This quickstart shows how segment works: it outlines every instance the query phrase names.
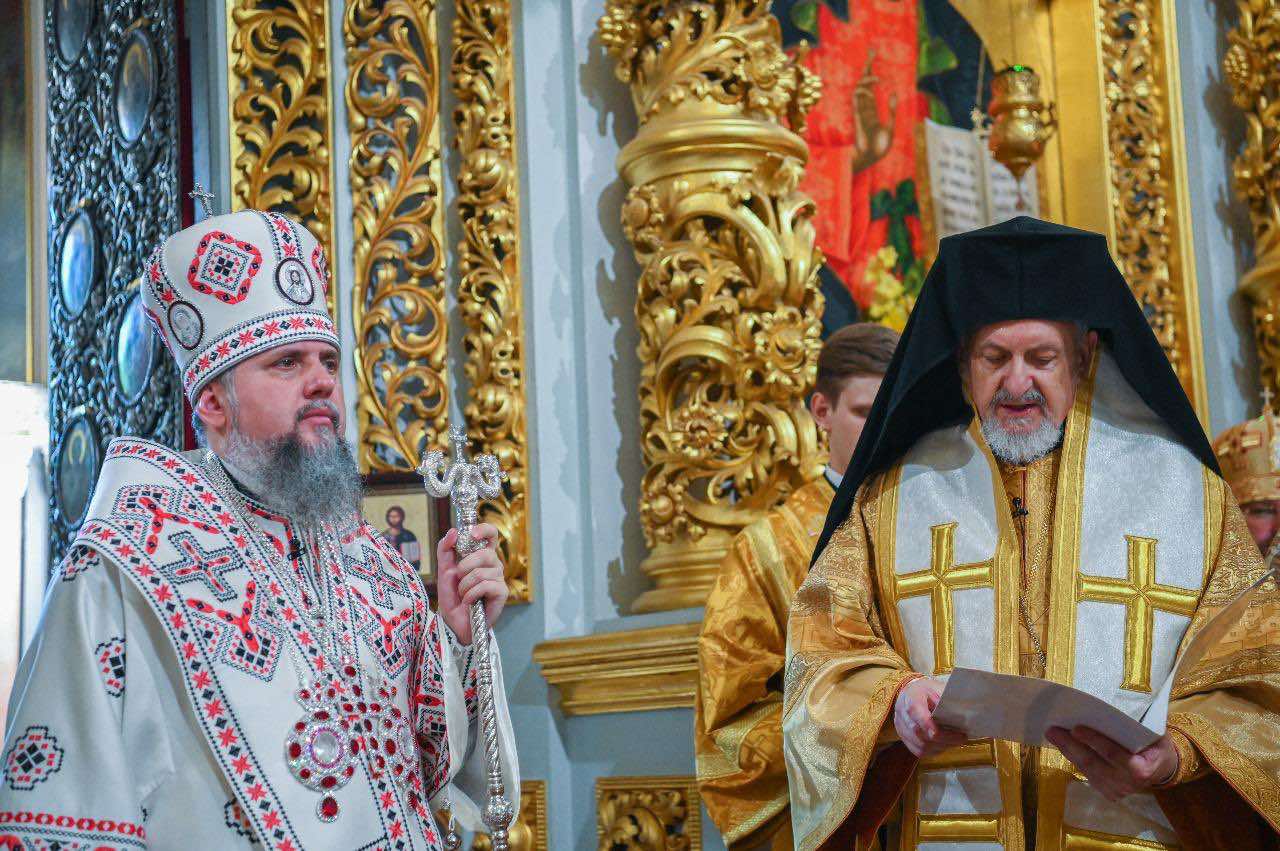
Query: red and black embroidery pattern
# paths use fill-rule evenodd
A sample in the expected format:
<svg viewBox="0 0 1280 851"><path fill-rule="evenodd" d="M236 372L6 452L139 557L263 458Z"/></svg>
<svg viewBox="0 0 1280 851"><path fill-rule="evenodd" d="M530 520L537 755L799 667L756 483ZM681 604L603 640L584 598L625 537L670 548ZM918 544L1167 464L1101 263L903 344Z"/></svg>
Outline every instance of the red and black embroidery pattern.
<svg viewBox="0 0 1280 851"><path fill-rule="evenodd" d="M426 797L430 800L448 782L450 765L445 706L444 679L441 663L441 652L439 618L433 618L421 646L413 700L414 722L421 754Z"/></svg>
<svg viewBox="0 0 1280 851"><path fill-rule="evenodd" d="M64 558L60 570L61 581L72 581L85 572L100 565L100 554L92 548L81 546L73 546Z"/></svg>
<svg viewBox="0 0 1280 851"><path fill-rule="evenodd" d="M238 797L251 805L246 811L259 837L265 837L277 851L297 851L302 847L278 795L260 766L257 755L246 744L244 730L226 695L194 616L149 556L144 543L150 527L134 517L118 517L114 513L108 518L92 518L82 526L76 541L98 548L130 576L150 605L176 651L196 717L219 765ZM243 531L229 522L220 530L212 523L233 519L200 469L172 451L145 440L117 439L108 446L106 465L124 458L145 464L183 489L184 503L203 507L191 518L238 543L244 540Z"/></svg>
<svg viewBox="0 0 1280 851"><path fill-rule="evenodd" d="M109 446L102 481L163 480L146 494L155 505L143 507L139 492L132 501L112 501L131 516L92 516L82 527L77 543L91 545L127 573L147 600L175 648L195 714L214 755L240 803L243 816L264 845L278 851L297 851L302 847L281 798L256 749L247 740L233 701L235 691L223 690L228 656L236 645L248 652L236 661L263 653L263 635L295 643L311 677L324 674L326 666L315 636L309 635L300 618L297 583L277 576L266 553L260 553L197 463L155 444L135 439L118 439ZM255 589L224 608L200 585L200 600L178 593L173 580L158 568L158 551L148 552L146 541L154 531L152 521L159 520L159 541L167 544L172 536L189 531L206 554L228 544L237 550L253 578ZM380 836L369 847L378 849L420 847L424 835L430 848L440 847L425 801L443 786L444 777L430 777L430 792L420 777L413 778L407 795L386 777L366 777L372 786ZM417 723L414 728L431 746L430 766L442 760L447 777L448 757L438 639L435 647L418 643L432 619L420 586L408 588L412 599L407 620L389 630L408 646L400 655L418 656L417 664L433 670L438 707L424 710L420 701L409 705L415 720L431 715L436 718L431 736ZM338 622L347 625L359 620L382 637L386 623L366 616L369 604L350 594L338 594ZM190 522L178 525L154 488L179 491L176 505L191 506ZM324 567L341 576L344 564L336 559ZM409 809L419 814L421 826L415 826ZM253 604L246 610L241 605L252 596ZM248 625L252 640L246 640L243 627ZM226 638L210 634L222 629Z"/></svg>
<svg viewBox="0 0 1280 851"><path fill-rule="evenodd" d="M30 791L59 771L63 764L64 750L57 746L57 741L45 726L29 726L23 735L14 740L4 759L4 772L6 784L15 791Z"/></svg>
<svg viewBox="0 0 1280 851"><path fill-rule="evenodd" d="M0 849L16 851L101 851L105 849L142 849L146 847L146 834L143 826L129 822L28 810L0 811ZM5 832L9 830L20 830L21 837Z"/></svg>
<svg viewBox="0 0 1280 851"><path fill-rule="evenodd" d="M124 694L126 669L125 641L123 637L113 637L97 645L95 651L99 672L102 677L108 695L113 698L119 698Z"/></svg>
<svg viewBox="0 0 1280 851"><path fill-rule="evenodd" d="M336 333L332 321L326 314L303 309L279 311L234 327L211 343L201 354L189 363L183 374L184 389L190 394L194 388L201 386L214 373L220 371L229 365L266 349L276 347L295 340L314 339L336 342Z"/></svg>
<svg viewBox="0 0 1280 851"><path fill-rule="evenodd" d="M246 297L254 279L262 265L262 255L258 248L223 231L211 231L198 243L195 254L188 268L188 282L193 289L228 304L237 304Z"/></svg>
<svg viewBox="0 0 1280 851"><path fill-rule="evenodd" d="M224 819L226 826L238 836L248 840L250 844L255 846L260 844L253 830L252 825L247 818L243 810L237 801L231 800L224 805Z"/></svg>
<svg viewBox="0 0 1280 851"><path fill-rule="evenodd" d="M237 670L266 681L273 679L285 637L283 626L278 619L266 613L267 606L259 601L257 585L251 580L246 585L240 610L236 612L228 612L195 598L188 599L187 604L194 611L193 618L201 622L198 630L210 656Z"/></svg>
<svg viewBox="0 0 1280 851"><path fill-rule="evenodd" d="M178 549L182 554L181 558L157 568L176 586L189 582L200 581L216 599L225 601L235 598L236 593L225 581L224 576L242 568L240 557L231 546L205 550L190 532L182 531L168 536L169 543Z"/></svg>
<svg viewBox="0 0 1280 851"><path fill-rule="evenodd" d="M310 258L312 267L316 273L323 287L323 291L327 294L330 286L330 271L325 253L322 246L318 245L314 249Z"/></svg>
<svg viewBox="0 0 1280 851"><path fill-rule="evenodd" d="M352 607L355 630L369 648L373 650L387 679L396 679L404 673L410 661L409 652L413 645L411 633L415 626L414 609L408 606L390 617L384 617L382 611L368 600L358 589L352 586L351 591L358 604Z"/></svg>
<svg viewBox="0 0 1280 851"><path fill-rule="evenodd" d="M407 600L411 598L411 593L406 582L402 578L391 573L386 567L386 561L371 547L363 544L362 549L363 561L358 561L344 553L344 559L348 573L365 581L370 591L370 598L378 607L391 608L394 604L391 593Z"/></svg>

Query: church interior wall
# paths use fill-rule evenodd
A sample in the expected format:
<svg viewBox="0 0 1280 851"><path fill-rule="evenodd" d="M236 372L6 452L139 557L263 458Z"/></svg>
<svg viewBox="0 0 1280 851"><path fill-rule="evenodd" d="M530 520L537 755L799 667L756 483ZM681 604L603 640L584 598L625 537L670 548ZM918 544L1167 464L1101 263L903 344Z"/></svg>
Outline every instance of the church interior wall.
<svg viewBox="0 0 1280 851"><path fill-rule="evenodd" d="M1211 437L1258 411L1257 390L1259 386L1257 356L1248 308L1236 289L1241 276L1253 262L1252 233L1246 209L1235 197L1232 179L1232 162L1243 141L1244 121L1240 110L1233 105L1229 88L1222 76L1221 61L1226 49L1226 34L1235 20L1234 4L1221 0L1202 2L1179 0L1177 6L1182 88L1192 219L1209 411L1208 431Z"/></svg>

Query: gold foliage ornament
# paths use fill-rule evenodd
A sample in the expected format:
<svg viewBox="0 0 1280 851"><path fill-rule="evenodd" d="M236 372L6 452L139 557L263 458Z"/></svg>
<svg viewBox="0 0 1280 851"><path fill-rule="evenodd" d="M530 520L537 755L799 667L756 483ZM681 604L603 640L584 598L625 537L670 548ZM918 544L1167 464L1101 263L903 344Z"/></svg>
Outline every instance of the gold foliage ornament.
<svg viewBox="0 0 1280 851"><path fill-rule="evenodd" d="M815 377L823 302L815 278L821 262L812 224L814 203L797 188L809 152L797 133L820 92L819 80L782 51L778 25L765 2L678 2L610 0L599 26L601 40L617 61L617 76L630 85L642 128L619 156L620 171L631 187L622 211L623 228L643 268L637 290L642 448L646 464L640 515L650 554L641 567L657 585L635 602L636 612L700 606L733 535L779 502L792 488L820 473L823 460L816 430L803 404Z"/></svg>
<svg viewBox="0 0 1280 851"><path fill-rule="evenodd" d="M1101 55L1105 126L1110 166L1113 248L1118 264L1197 411L1206 410L1198 305L1190 234L1182 229L1190 219L1177 66L1177 48L1173 0L1096 0Z"/></svg>
<svg viewBox="0 0 1280 851"><path fill-rule="evenodd" d="M233 209L255 209L277 211L300 221L318 237L330 259L334 257L331 184L332 112L329 92L327 35L329 18L327 0L231 0L227 3L231 153ZM334 288L326 284L328 308L335 317Z"/></svg>
<svg viewBox="0 0 1280 851"><path fill-rule="evenodd" d="M466 331L463 343L466 354L464 370L471 386L464 416L479 452L495 455L507 475L502 498L481 502L480 519L497 527L512 601L530 600L527 440L522 289L519 259L519 184L514 142L514 97L511 8L506 0L457 0L452 35L451 80L457 104L452 112L457 129L456 146L461 156L457 202L463 237L457 248L460 277L458 300Z"/></svg>
<svg viewBox="0 0 1280 851"><path fill-rule="evenodd" d="M1248 206L1255 242L1255 263L1238 284L1251 307L1263 386L1273 391L1280 387L1280 192L1277 187L1280 139L1280 70L1274 60L1280 48L1280 3L1275 0L1237 0L1240 20L1228 34L1228 47L1223 59L1224 74L1231 87L1235 104L1244 112L1246 127L1245 145L1233 164L1236 195Z"/></svg>
<svg viewBox="0 0 1280 851"><path fill-rule="evenodd" d="M691 777L620 777L598 779L596 788L598 843L599 851L698 851L701 847L700 801L695 780Z"/></svg>
<svg viewBox="0 0 1280 851"><path fill-rule="evenodd" d="M353 294L361 467L366 471L412 471L429 446L439 443L447 428L448 390L445 382L447 335L443 240L439 98L440 70L437 58L436 0L347 0L343 23L348 71L346 98L352 149L349 170L353 201L355 287Z"/></svg>

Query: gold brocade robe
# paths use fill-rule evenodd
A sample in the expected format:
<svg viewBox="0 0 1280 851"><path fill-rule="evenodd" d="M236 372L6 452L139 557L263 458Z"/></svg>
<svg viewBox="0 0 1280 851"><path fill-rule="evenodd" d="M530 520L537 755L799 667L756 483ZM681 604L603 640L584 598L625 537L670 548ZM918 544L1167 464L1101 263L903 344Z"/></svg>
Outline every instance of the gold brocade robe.
<svg viewBox="0 0 1280 851"><path fill-rule="evenodd" d="M792 598L806 576L813 550L835 492L824 475L794 491L780 507L746 528L734 539L706 604L699 649L700 675L695 727L698 781L702 798L729 848L789 849L793 846L789 823L787 778L782 756L781 710L786 621Z"/></svg>
<svg viewBox="0 0 1280 851"><path fill-rule="evenodd" d="M896 738L890 714L900 687L914 675L889 621L899 615L885 607L884 545L901 466L897 466L865 482L849 519L842 524L797 593L790 615L783 723L797 849L873 847L879 827L900 810L902 822L890 831L890 847L975 847L1021 849L1033 835L1038 849L1177 847L1094 830L1067 829L1062 814L1071 771L1056 751L983 740L952 750L922 766ZM1182 763L1172 783L1154 796L1183 848L1274 848L1280 831L1280 607L1273 592L1261 595L1212 653L1174 683L1167 726ZM995 604L1018 624L1016 644L1009 645L1018 674L1046 676L1031 632L1049 655L1049 678L1070 683L1057 666L1065 652L1049 624L1075 604L1078 575L1053 573L1064 492L1059 457L1025 469L998 468L995 483L1002 541L1000 555L1017 581L1015 599ZM1204 477L1205 531L1205 582L1182 643L1262 574L1260 557L1225 483L1208 472ZM997 764L1000 796L1007 804L997 818L921 818L920 777L928 770L958 769ZM1074 452L1071 424L1063 456Z"/></svg>

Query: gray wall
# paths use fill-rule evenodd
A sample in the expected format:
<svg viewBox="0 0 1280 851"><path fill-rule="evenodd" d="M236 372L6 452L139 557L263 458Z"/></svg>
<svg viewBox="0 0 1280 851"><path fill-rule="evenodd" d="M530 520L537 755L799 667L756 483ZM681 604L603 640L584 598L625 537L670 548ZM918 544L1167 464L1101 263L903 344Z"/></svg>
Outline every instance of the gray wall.
<svg viewBox="0 0 1280 851"><path fill-rule="evenodd" d="M1236 200L1232 187L1231 162L1242 143L1244 123L1240 111L1232 104L1230 90L1222 76L1221 65L1226 32L1236 20L1235 3L1230 0L1177 0L1178 29L1191 210L1210 416L1209 428L1211 436L1259 411L1257 363L1247 306L1235 291L1239 278L1252 262L1252 235L1245 207Z"/></svg>

